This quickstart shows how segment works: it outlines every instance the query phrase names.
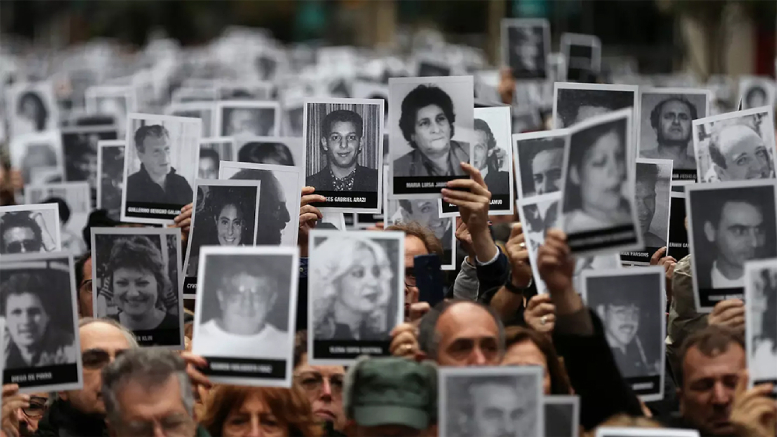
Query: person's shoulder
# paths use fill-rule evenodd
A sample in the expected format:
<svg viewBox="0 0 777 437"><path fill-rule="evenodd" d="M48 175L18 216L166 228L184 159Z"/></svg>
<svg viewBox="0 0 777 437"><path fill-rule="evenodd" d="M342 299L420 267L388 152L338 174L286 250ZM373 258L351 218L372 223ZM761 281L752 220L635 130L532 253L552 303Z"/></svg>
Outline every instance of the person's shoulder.
<svg viewBox="0 0 777 437"><path fill-rule="evenodd" d="M379 177L379 173L377 170L362 166L357 165L355 176L356 182L358 185L358 191L376 191L378 186Z"/></svg>
<svg viewBox="0 0 777 437"><path fill-rule="evenodd" d="M318 188L316 184L321 184L325 180L325 176L329 170L328 165L318 172L306 177L306 185L313 186Z"/></svg>
<svg viewBox="0 0 777 437"><path fill-rule="evenodd" d="M639 154L641 158L653 159L657 159L660 158L657 149L653 148L655 149L642 150L641 149Z"/></svg>
<svg viewBox="0 0 777 437"><path fill-rule="evenodd" d="M413 174L412 170L420 158L415 149L397 158L393 162L393 167L392 171L394 176L409 176Z"/></svg>
<svg viewBox="0 0 777 437"><path fill-rule="evenodd" d="M459 161L463 161L465 162L469 160L469 143L457 141L455 140L451 140L451 150L456 157Z"/></svg>
<svg viewBox="0 0 777 437"><path fill-rule="evenodd" d="M160 324L158 325L157 329L180 329L179 317L176 315L170 313L166 313Z"/></svg>
<svg viewBox="0 0 777 437"><path fill-rule="evenodd" d="M189 182L182 176L174 172L170 172L167 177L176 184L184 184L188 187L190 187Z"/></svg>

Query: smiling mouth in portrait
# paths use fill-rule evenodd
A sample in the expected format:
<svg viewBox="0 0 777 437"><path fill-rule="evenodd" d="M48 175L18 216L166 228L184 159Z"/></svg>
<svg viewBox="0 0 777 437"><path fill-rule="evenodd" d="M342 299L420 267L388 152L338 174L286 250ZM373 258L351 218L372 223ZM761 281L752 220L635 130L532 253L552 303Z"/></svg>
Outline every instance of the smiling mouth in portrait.
<svg viewBox="0 0 777 437"><path fill-rule="evenodd" d="M148 303L149 298L142 296L136 297L126 297L122 298L126 309L134 310L138 310L145 309Z"/></svg>

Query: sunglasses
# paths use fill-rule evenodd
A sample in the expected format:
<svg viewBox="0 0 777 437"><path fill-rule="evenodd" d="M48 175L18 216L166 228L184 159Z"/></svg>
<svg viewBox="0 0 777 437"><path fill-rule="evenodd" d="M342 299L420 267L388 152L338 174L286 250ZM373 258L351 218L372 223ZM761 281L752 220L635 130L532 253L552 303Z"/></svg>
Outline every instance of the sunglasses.
<svg viewBox="0 0 777 437"><path fill-rule="evenodd" d="M35 240L31 239L27 239L19 241L14 241L6 244L6 252L9 253L36 252L40 251L41 243Z"/></svg>
<svg viewBox="0 0 777 437"><path fill-rule="evenodd" d="M47 399L40 397L32 397L30 400L29 407L25 408L22 408L23 413L28 417L32 419L37 419L41 418L44 414L46 410L46 405Z"/></svg>

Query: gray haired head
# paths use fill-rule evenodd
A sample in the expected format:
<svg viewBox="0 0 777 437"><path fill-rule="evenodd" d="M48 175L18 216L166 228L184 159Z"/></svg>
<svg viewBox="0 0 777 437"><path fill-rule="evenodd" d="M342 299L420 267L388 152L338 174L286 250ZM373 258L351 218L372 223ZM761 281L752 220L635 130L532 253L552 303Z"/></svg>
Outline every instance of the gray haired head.
<svg viewBox="0 0 777 437"><path fill-rule="evenodd" d="M194 399L193 390L186 371L186 362L174 352L166 349L158 348L134 348L123 353L113 362L104 368L102 372L102 394L104 401L108 420L118 424L121 420L121 410L118 400L118 394L128 383L132 382L151 389L158 388L174 376L178 379L182 401L188 413L193 414Z"/></svg>
<svg viewBox="0 0 777 437"><path fill-rule="evenodd" d="M139 346L136 338L133 332L129 330L124 326L112 319L108 318L103 318L86 317L79 319L78 329L96 323L103 323L114 327L120 330L127 340L131 348L138 348Z"/></svg>
<svg viewBox="0 0 777 437"><path fill-rule="evenodd" d="M419 326L418 341L420 350L424 352L428 358L436 361L438 357L438 348L441 339L437 331L437 326L442 315L455 305L462 304L470 304L483 309L493 318L498 330L498 336L499 356L503 356L505 349L505 330L504 325L500 317L490 306L482 304L478 302L462 299L454 299L441 302L437 305L422 318Z"/></svg>

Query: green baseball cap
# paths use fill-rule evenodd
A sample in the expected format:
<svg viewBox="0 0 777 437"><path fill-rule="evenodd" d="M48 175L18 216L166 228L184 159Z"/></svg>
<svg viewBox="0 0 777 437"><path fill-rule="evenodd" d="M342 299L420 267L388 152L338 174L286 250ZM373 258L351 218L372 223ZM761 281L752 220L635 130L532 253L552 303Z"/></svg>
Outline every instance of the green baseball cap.
<svg viewBox="0 0 777 437"><path fill-rule="evenodd" d="M437 369L432 362L419 363L408 359L399 357L371 358L363 357L349 370L345 381L344 404L347 416L361 426L402 425L419 430L427 429L436 419L437 409Z"/></svg>

